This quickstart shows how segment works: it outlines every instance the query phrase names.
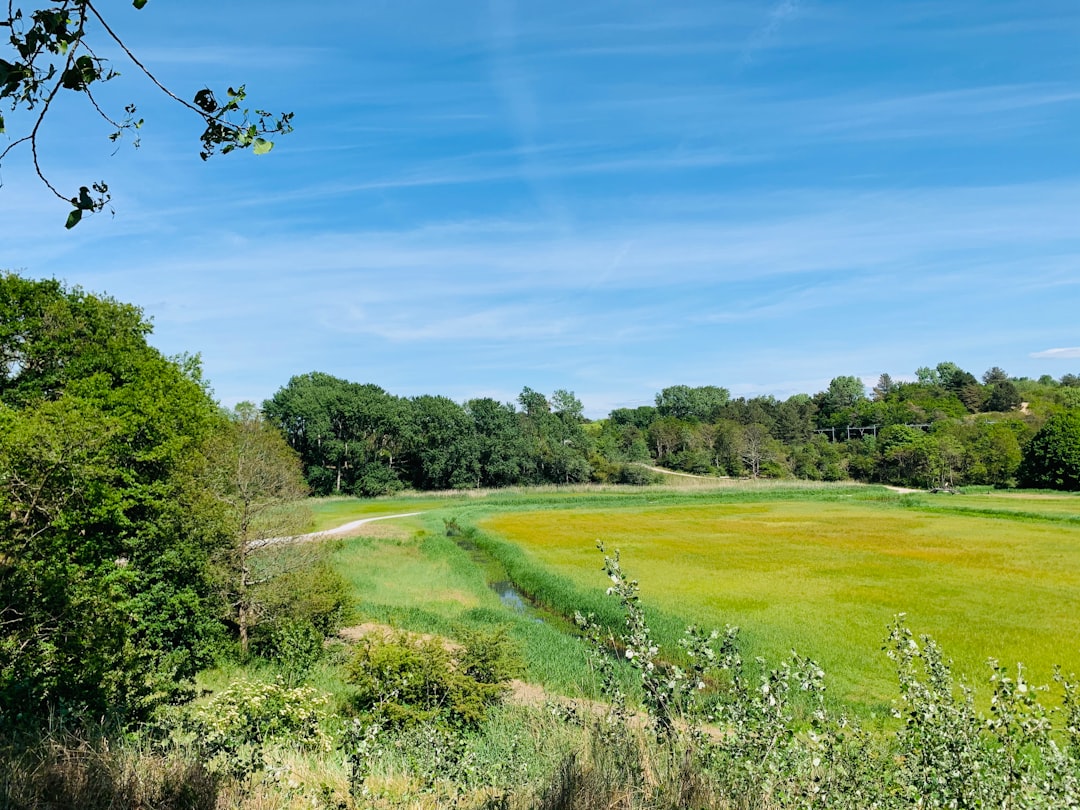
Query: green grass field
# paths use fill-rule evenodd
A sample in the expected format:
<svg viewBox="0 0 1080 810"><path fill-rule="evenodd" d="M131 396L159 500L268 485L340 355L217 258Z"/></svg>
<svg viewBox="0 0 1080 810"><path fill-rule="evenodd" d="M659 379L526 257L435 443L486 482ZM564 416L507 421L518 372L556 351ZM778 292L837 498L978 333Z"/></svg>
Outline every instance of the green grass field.
<svg viewBox="0 0 1080 810"><path fill-rule="evenodd" d="M426 510L408 525L425 527L426 535L414 540L363 540L347 546L339 558L372 616L411 625L492 622L504 614L522 645L543 642L543 650L529 652L530 672L552 685L573 684L572 668L581 664L580 644L557 645L554 630L512 617L485 586L482 572L467 554L441 536L444 517L481 528L484 543L527 590L563 610L605 608L605 585L596 541L621 551L624 570L640 580L645 607L654 613L659 637L670 645L684 624L742 626L747 655L762 654L773 662L793 648L821 662L833 692L864 710L881 713L896 694L893 672L881 649L888 623L902 611L915 632L933 634L969 681L982 683L990 656L1007 663L1024 662L1034 683L1050 682L1054 663L1080 672L1080 497L1042 494L900 495L876 487L728 485L715 488L622 490L590 489L500 492L469 497L316 502L319 527L364 516ZM557 665L551 659L565 655L574 658Z"/></svg>

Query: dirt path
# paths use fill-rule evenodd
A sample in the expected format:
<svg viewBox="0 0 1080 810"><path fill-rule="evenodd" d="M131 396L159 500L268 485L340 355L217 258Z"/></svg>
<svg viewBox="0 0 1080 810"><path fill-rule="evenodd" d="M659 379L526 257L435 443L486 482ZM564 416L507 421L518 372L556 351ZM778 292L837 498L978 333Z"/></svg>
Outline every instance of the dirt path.
<svg viewBox="0 0 1080 810"><path fill-rule="evenodd" d="M716 482L725 481L743 481L752 479L746 479L734 478L730 476L721 476L693 474L635 462L636 466L642 467L649 470L666 475L696 479L706 481L712 481Z"/></svg>
<svg viewBox="0 0 1080 810"><path fill-rule="evenodd" d="M300 542L309 542L347 536L360 527L371 522L416 516L422 512L400 514L371 517L352 521L334 528L317 532L286 537L267 538L253 541L248 544L248 549L255 549L273 545Z"/></svg>

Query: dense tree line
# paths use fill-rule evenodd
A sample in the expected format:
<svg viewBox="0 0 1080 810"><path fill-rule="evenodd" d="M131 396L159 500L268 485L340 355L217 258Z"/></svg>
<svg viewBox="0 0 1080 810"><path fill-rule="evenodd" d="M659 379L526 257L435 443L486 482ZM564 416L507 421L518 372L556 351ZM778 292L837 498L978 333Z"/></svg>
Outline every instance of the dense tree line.
<svg viewBox="0 0 1080 810"><path fill-rule="evenodd" d="M311 489L320 494L343 493L362 495L388 494L405 488L432 489L505 486L515 484L569 483L589 480L595 469L589 461L592 443L586 432L581 403L568 391L556 391L551 398L525 387L516 406L486 398L474 399L460 405L442 396L397 397L374 385L353 383L320 372L295 377L262 406L267 418L280 427L290 445L300 454Z"/></svg>
<svg viewBox="0 0 1080 810"><path fill-rule="evenodd" d="M950 361L917 370L913 381L899 381L883 373L871 391L855 376L836 376L825 390L779 400L771 396L732 398L724 387L673 385L656 394L655 405L616 409L606 419L589 422L573 392L555 391L550 398L526 386L514 404L479 398L460 404L439 396L397 397L374 385L353 383L318 372L295 377L263 405L264 412L303 459L307 479L314 492L378 495L406 488L437 489L598 481L648 483L654 476L644 466L653 465L700 475L838 480L849 479L922 487L943 487L970 484L1074 487L1068 474L1043 474L1038 464L1023 462L1025 449L1043 446L1032 439L1049 418L1080 408L1080 379L1073 375L1035 380L1013 378L996 366L977 378Z"/></svg>

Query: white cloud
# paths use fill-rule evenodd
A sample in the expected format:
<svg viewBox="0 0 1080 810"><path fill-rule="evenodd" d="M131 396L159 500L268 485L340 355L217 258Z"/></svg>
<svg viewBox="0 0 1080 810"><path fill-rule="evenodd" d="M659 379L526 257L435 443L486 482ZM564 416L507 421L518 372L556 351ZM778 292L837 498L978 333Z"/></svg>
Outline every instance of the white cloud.
<svg viewBox="0 0 1080 810"><path fill-rule="evenodd" d="M1063 348L1053 348L1038 352L1031 353L1029 357L1040 359L1075 359L1080 358L1080 347L1065 347Z"/></svg>

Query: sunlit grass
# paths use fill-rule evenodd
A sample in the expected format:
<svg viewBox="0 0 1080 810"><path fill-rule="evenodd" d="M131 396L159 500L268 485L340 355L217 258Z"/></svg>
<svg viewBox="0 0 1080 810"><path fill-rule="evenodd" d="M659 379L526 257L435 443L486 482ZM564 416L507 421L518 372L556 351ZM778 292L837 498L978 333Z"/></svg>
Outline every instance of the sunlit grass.
<svg viewBox="0 0 1080 810"><path fill-rule="evenodd" d="M587 650L583 642L536 618L519 614L503 605L497 594L488 587L483 570L454 541L436 532L419 531L407 539L359 537L344 542L333 558L336 568L346 577L354 591L359 622L375 622L414 632L433 633L453 639L466 630L506 629L521 653L527 678L566 694L594 695L596 687L589 672ZM440 519L432 517L430 523L442 526Z"/></svg>
<svg viewBox="0 0 1080 810"><path fill-rule="evenodd" d="M884 630L895 614L905 612L914 631L934 635L968 678L983 681L987 657L1026 664L1034 682L1049 682L1054 663L1080 670L1080 527L1060 520L1069 502L1017 496L947 496L948 514L903 507L897 495L873 500L852 490L784 497L775 490L756 502L744 493L733 499L688 498L650 504L638 497L609 508L568 508L494 512L479 521L481 527L520 546L535 563L594 593L606 587L594 542L621 549L625 569L640 580L645 602L672 617L707 625L738 624L744 628L751 650L775 658L794 648L822 662L836 691L865 707L882 707L896 691L888 661L880 651ZM1046 521L993 518L959 511L987 504L1037 514L1047 502Z"/></svg>

